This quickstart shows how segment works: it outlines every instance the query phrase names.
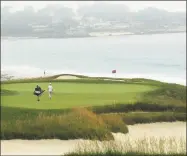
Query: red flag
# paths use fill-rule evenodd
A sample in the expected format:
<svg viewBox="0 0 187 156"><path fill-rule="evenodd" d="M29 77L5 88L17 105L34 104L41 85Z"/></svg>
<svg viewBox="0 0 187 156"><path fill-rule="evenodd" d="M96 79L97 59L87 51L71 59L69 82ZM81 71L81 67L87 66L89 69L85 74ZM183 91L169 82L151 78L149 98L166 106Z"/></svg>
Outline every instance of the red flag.
<svg viewBox="0 0 187 156"><path fill-rule="evenodd" d="M116 73L116 70L112 70L112 73Z"/></svg>

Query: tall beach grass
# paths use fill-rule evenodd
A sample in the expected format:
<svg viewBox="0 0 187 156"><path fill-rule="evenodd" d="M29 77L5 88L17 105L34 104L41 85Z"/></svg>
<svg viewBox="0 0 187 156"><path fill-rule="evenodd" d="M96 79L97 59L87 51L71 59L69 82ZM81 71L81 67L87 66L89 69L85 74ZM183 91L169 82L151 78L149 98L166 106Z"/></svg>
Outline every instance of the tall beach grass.
<svg viewBox="0 0 187 156"><path fill-rule="evenodd" d="M120 118L121 122L115 123L109 119L105 121L103 118L86 109L82 108L75 108L70 112L66 112L59 114L54 114L48 115L43 113L39 113L35 118L30 118L25 115L25 119L9 120L1 120L1 139L56 139L61 139L65 140L72 139L78 139L83 138L81 139L102 140L112 140L114 139L111 132L116 131L114 132L119 132L128 133L128 129L125 123Z"/></svg>
<svg viewBox="0 0 187 156"><path fill-rule="evenodd" d="M181 156L186 155L186 139L181 137L182 138L177 138L179 139L173 137L169 138L168 138L146 137L141 139L133 140L128 137L124 140L120 141L107 141L103 142L95 141L82 141L84 142L78 144L74 152L72 152L65 155L68 156L145 156L152 155L157 156L155 155L162 156L166 155L171 156Z"/></svg>

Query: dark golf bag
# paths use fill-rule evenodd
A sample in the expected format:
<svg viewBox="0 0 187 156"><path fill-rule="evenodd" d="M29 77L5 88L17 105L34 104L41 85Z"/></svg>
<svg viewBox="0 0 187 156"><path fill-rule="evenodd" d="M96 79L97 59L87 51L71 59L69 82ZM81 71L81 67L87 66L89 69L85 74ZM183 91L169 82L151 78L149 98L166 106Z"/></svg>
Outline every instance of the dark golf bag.
<svg viewBox="0 0 187 156"><path fill-rule="evenodd" d="M46 90L40 90L42 91L36 90L35 90L33 94L37 96L43 95L41 94Z"/></svg>

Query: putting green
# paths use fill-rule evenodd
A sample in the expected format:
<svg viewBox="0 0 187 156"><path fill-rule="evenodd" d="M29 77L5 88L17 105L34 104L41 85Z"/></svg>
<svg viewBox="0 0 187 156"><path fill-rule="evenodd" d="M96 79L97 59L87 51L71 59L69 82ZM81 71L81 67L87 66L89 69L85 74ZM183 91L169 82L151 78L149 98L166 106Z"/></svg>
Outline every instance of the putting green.
<svg viewBox="0 0 187 156"><path fill-rule="evenodd" d="M4 89L18 92L18 94L6 96L1 95L1 105L11 107L19 107L39 109L54 109L67 108L81 106L104 105L109 104L113 104L115 100L115 102L119 103L123 103L136 102L137 98L139 97L141 93L154 90L158 87L155 87L146 85L130 84L94 84L72 83L66 83L54 82L52 84L54 89L54 93L51 101L48 97L47 89L48 83L39 83L42 89L46 90L40 98L41 99L38 103L36 96L33 95L33 93L36 83L28 83L6 84L2 84L0 88Z"/></svg>

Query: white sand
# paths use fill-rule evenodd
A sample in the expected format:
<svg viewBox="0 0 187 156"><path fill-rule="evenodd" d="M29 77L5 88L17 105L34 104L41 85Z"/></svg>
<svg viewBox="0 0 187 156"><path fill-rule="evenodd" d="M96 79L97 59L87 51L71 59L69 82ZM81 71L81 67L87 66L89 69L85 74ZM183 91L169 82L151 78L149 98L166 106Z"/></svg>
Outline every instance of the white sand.
<svg viewBox="0 0 187 156"><path fill-rule="evenodd" d="M65 76L60 76L57 78L55 79L81 79L79 77L75 76L67 75L63 75Z"/></svg>
<svg viewBox="0 0 187 156"><path fill-rule="evenodd" d="M56 139L52 140L5 140L1 141L1 154L4 155L56 155L61 155L74 150L78 143L83 142L83 140L82 139L76 140L59 140ZM186 138L186 122L175 122L171 123L162 123L144 124L140 124L129 126L129 134L120 134L122 133L113 134L115 138L116 141L124 141L127 136L131 138L133 140L140 139L146 136L147 137L162 137L160 138L167 137L174 137L180 139L182 135L182 137Z"/></svg>
<svg viewBox="0 0 187 156"><path fill-rule="evenodd" d="M180 138L182 137L186 138L186 122L161 122L163 123L158 123L144 124L128 125L129 133L125 135L120 133L115 134L115 139L118 140L123 140L124 137L128 136L133 139L140 139L146 137L159 137L157 138L170 137Z"/></svg>
<svg viewBox="0 0 187 156"><path fill-rule="evenodd" d="M124 80L112 79L105 79L103 80L110 81L126 81Z"/></svg>

